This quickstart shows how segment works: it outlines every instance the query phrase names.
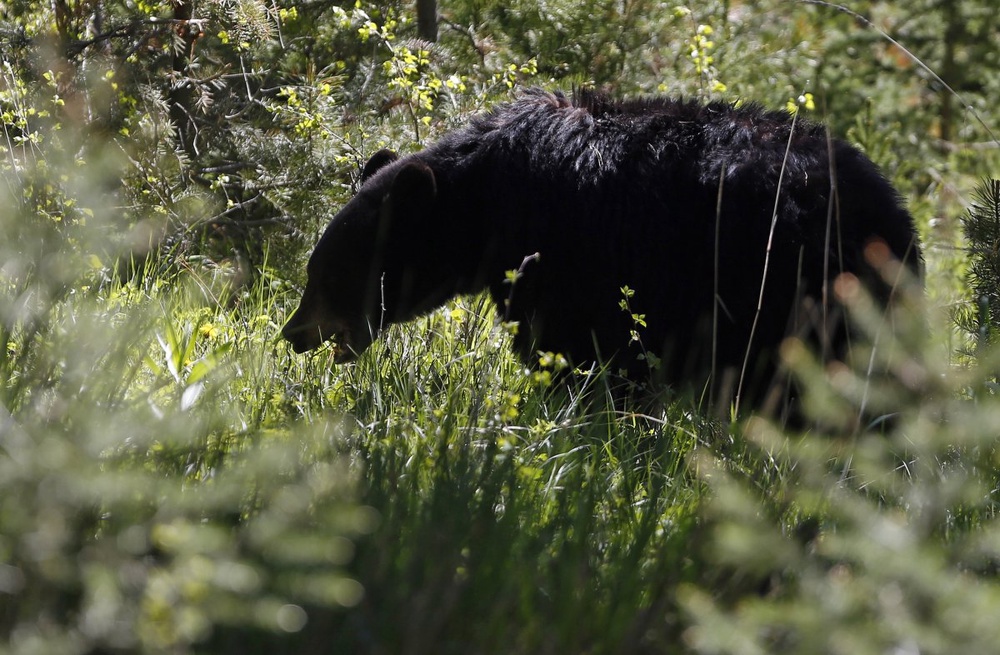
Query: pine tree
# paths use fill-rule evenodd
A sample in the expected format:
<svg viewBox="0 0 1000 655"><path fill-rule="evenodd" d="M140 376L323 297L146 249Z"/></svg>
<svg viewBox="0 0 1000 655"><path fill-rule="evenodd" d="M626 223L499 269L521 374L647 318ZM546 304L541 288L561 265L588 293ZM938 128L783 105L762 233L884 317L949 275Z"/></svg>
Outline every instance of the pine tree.
<svg viewBox="0 0 1000 655"><path fill-rule="evenodd" d="M978 305L978 311L975 316L975 328L978 335L980 347L996 342L1000 333L1000 251L1000 179L984 179L975 191L973 201L962 221L969 244L969 281Z"/></svg>

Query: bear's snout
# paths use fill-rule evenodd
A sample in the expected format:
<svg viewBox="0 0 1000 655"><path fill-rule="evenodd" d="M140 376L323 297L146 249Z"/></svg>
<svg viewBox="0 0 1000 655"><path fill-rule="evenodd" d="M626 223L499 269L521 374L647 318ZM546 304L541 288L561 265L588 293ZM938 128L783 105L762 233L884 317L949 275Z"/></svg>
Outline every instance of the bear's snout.
<svg viewBox="0 0 1000 655"><path fill-rule="evenodd" d="M338 327L343 327L326 307L326 303L311 279L307 284L297 308L281 330L282 337L289 342L296 353L303 353L318 348L324 341L337 335Z"/></svg>
<svg viewBox="0 0 1000 655"><path fill-rule="evenodd" d="M333 349L334 361L339 364L354 361L357 357L370 344L371 339L360 339L356 344L353 338L354 332L347 320L325 317L318 317L311 315L300 306L281 330L282 337L289 342L294 352L299 354L316 349L327 341L333 341Z"/></svg>
<svg viewBox="0 0 1000 655"><path fill-rule="evenodd" d="M304 322L297 320L298 314L297 312L282 329L281 333L283 338L290 343L293 351L300 354L316 348L323 342L323 331L317 323L313 322Z"/></svg>

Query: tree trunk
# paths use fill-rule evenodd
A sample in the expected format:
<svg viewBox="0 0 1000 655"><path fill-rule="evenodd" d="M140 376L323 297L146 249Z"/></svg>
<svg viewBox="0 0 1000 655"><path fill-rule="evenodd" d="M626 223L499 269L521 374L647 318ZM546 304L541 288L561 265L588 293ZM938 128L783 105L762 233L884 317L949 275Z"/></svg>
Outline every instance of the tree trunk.
<svg viewBox="0 0 1000 655"><path fill-rule="evenodd" d="M192 0L172 0L173 18L175 22L174 29L178 39L173 45L171 86L168 98L170 119L176 131L180 147L192 157L196 154L195 137L197 129L193 114L193 89L188 75L190 59L193 53L194 43L201 33L196 25L191 22L193 15Z"/></svg>
<svg viewBox="0 0 1000 655"><path fill-rule="evenodd" d="M437 41L437 32L438 34L436 0L416 0L418 34L421 39L433 43Z"/></svg>
<svg viewBox="0 0 1000 655"><path fill-rule="evenodd" d="M961 87L959 78L962 73L956 59L956 50L959 43L964 37L964 27L956 2L947 1L942 4L945 25L943 60L941 64L941 76L944 81L953 88L957 89ZM953 100L951 90L942 87L939 91L940 106L939 117L939 137L944 142L949 142L954 138L953 127L955 122Z"/></svg>

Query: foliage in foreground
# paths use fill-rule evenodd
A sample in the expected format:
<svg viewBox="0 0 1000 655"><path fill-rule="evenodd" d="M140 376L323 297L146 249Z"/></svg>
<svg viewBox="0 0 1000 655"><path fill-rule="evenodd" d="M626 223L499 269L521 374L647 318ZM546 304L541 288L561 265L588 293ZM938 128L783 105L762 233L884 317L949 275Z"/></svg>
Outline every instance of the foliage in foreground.
<svg viewBox="0 0 1000 655"><path fill-rule="evenodd" d="M144 286L115 283L87 264L102 230L97 224L70 226L45 236L45 218L15 216L3 219L2 334L0 409L0 631L10 652L91 652L102 649L171 650L205 639L218 623L253 623L273 629L293 629L302 622L302 611L290 598L340 606L356 603L362 588L342 571L352 552L349 538L374 528L374 515L356 503L355 473L347 461L330 454L338 425L290 425L268 430L237 393L266 393L275 385L257 376L269 317L244 313L263 310L259 297L242 298L244 306L229 316L188 298L185 288L173 289L160 280ZM232 380L244 379L247 387L233 387Z"/></svg>

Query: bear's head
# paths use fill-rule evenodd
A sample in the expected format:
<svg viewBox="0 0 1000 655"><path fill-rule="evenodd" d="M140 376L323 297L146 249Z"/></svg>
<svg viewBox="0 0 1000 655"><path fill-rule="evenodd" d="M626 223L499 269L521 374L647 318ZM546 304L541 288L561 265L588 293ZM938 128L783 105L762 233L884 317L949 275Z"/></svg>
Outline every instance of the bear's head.
<svg viewBox="0 0 1000 655"><path fill-rule="evenodd" d="M362 171L361 185L356 195L331 221L312 253L307 266L307 283L299 306L282 329L283 336L297 353L313 350L329 339L335 343L335 362L352 361L368 347L386 325L407 320L444 302L449 294L441 289L446 286L428 252L419 250L417 235L428 236L437 193L434 173L423 161L414 156L398 159L392 151L383 150L373 155Z"/></svg>

